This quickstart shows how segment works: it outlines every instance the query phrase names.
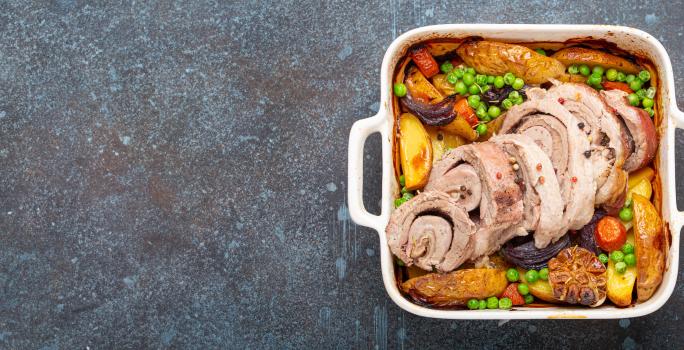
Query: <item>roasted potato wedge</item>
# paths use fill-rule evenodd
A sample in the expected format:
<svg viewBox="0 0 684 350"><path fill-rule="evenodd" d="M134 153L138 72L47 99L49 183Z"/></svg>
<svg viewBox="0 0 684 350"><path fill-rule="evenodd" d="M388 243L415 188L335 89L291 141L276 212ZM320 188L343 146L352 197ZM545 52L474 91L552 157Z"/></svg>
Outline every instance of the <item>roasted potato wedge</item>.
<svg viewBox="0 0 684 350"><path fill-rule="evenodd" d="M469 141L474 141L478 138L478 134L466 120L459 114L452 122L446 125L439 127L443 130L449 133L460 136Z"/></svg>
<svg viewBox="0 0 684 350"><path fill-rule="evenodd" d="M650 167L645 167L635 171L629 174L628 185L630 189L636 186L642 179L646 179L649 182L653 180L655 173L654 169Z"/></svg>
<svg viewBox="0 0 684 350"><path fill-rule="evenodd" d="M456 50L460 43L444 42L434 42L427 45L430 53L435 57L440 56L447 54Z"/></svg>
<svg viewBox="0 0 684 350"><path fill-rule="evenodd" d="M405 186L410 190L421 189L426 183L428 179L432 165L433 154L430 138L424 127L418 118L412 114L405 113L400 116L399 125L399 137L401 165L405 179Z"/></svg>
<svg viewBox="0 0 684 350"><path fill-rule="evenodd" d="M615 267L615 263L610 259L607 270L607 297L617 306L624 307L630 305L632 300L632 294L637 275L637 268L634 266L627 267L627 270L622 274L618 273Z"/></svg>
<svg viewBox="0 0 684 350"><path fill-rule="evenodd" d="M546 280L539 279L533 283L526 282L525 275L526 270L521 268L517 268L522 282L527 284L530 292L534 297L546 302L553 303L560 303L553 295L553 291L550 283Z"/></svg>
<svg viewBox="0 0 684 350"><path fill-rule="evenodd" d="M551 56L567 66L576 64L578 65L585 64L593 68L595 66L600 66L606 69L614 68L627 74L638 74L640 70L639 66L625 59L618 56L597 50L579 47L570 47L558 51Z"/></svg>
<svg viewBox="0 0 684 350"><path fill-rule="evenodd" d="M450 84L447 80L445 74L436 74L432 79L432 83L435 88L441 93L445 96L447 96L455 94L454 85Z"/></svg>
<svg viewBox="0 0 684 350"><path fill-rule="evenodd" d="M652 193L652 187L651 182L644 178L638 183L633 187L629 188L629 190L627 196L628 198L632 198L634 194L636 194L640 195L645 198L650 200Z"/></svg>
<svg viewBox="0 0 684 350"><path fill-rule="evenodd" d="M419 98L428 101L434 101L436 102L440 100L444 97L440 91L422 74L420 70L414 67L411 67L406 77L405 82L407 88L413 97Z"/></svg>
<svg viewBox="0 0 684 350"><path fill-rule="evenodd" d="M503 75L507 72L511 72L517 76L525 80L526 83L536 84L540 84L545 82L552 78L556 78L565 72L565 67L560 61L540 54L526 47L519 45L488 41L475 41L462 44L456 51L466 64L472 67L481 74L494 75Z"/></svg>
<svg viewBox="0 0 684 350"><path fill-rule="evenodd" d="M466 304L469 299L484 299L493 296L497 296L503 293L508 283L503 270L495 269L463 269L444 274L437 274L433 273L411 279L401 284L401 290L409 295L416 301L434 306L443 307L461 306Z"/></svg>
<svg viewBox="0 0 684 350"><path fill-rule="evenodd" d="M564 73L555 78L562 82L579 83L586 83L588 78L580 74L572 74Z"/></svg>
<svg viewBox="0 0 684 350"><path fill-rule="evenodd" d="M467 143L467 140L460 136L450 133L444 131L436 127L427 126L426 129L430 137L433 153L433 164L442 158L443 155L449 150L463 145Z"/></svg>
<svg viewBox="0 0 684 350"><path fill-rule="evenodd" d="M664 234L662 221L656 209L648 199L635 193L632 198L633 200L633 223L635 247L635 252L637 260L637 293L638 301L646 301L651 297L661 282L665 266L665 259L668 248Z"/></svg>

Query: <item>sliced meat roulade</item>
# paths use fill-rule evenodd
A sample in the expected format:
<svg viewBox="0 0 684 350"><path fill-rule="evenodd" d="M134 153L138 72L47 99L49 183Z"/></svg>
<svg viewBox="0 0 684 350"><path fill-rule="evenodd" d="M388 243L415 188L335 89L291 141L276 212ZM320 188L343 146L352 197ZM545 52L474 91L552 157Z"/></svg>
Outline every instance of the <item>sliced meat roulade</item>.
<svg viewBox="0 0 684 350"><path fill-rule="evenodd" d="M556 99L579 120L578 127L587 135L591 149L591 156L594 172L594 179L597 189L594 201L596 205L604 204L609 207L614 206L622 207L623 201L627 183L627 172L623 170L628 142L622 129L622 123L600 96L596 90L585 84L555 82L555 86L548 90L546 98Z"/></svg>
<svg viewBox="0 0 684 350"><path fill-rule="evenodd" d="M523 216L522 191L516 183L515 174L505 152L494 143L485 142L466 145L457 148L444 155L442 159L434 164L429 180L425 187L425 191L441 191L449 193L453 199L470 211L479 208L479 219L475 217L478 228L474 238L474 246L471 260L494 252L506 241L513 236L505 237L501 235L504 230L520 222ZM523 232L512 232L513 235L527 233Z"/></svg>
<svg viewBox="0 0 684 350"><path fill-rule="evenodd" d="M524 217L519 226L527 231L534 231L535 247L544 248L550 243L556 241L566 233L562 224L564 203L561 193L560 187L549 158L535 142L527 136L515 134L497 135L489 140L500 146L510 157L509 161L512 163L518 179L523 188Z"/></svg>
<svg viewBox="0 0 684 350"><path fill-rule="evenodd" d="M421 193L402 205L393 212L386 230L388 242L391 251L407 265L415 265L426 270L436 269L441 272L451 271L460 265L470 257L473 247L472 237L475 231L475 225L469 218L466 210L446 193L425 191Z"/></svg>
<svg viewBox="0 0 684 350"><path fill-rule="evenodd" d="M549 156L558 180L565 205L563 219L564 230L580 228L590 221L593 214L594 200L596 190L590 157L591 153L588 139L579 128L577 119L556 100L545 98L540 99L531 99L520 105L515 106L507 112L501 128L501 133L515 133L528 136ZM534 92L535 96L542 92Z"/></svg>
<svg viewBox="0 0 684 350"><path fill-rule="evenodd" d="M625 171L631 172L647 165L654 158L658 144L658 140L654 124L647 112L642 109L630 105L627 98L628 94L626 92L618 90L607 90L600 93L608 105L614 109L624 122L626 128L623 128L629 141L628 155L625 162L624 167Z"/></svg>

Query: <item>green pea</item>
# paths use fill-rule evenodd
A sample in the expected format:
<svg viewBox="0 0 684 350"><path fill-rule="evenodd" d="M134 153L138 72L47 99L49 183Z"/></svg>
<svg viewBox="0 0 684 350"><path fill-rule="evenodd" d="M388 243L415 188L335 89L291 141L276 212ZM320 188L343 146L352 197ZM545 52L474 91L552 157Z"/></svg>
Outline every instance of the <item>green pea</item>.
<svg viewBox="0 0 684 350"><path fill-rule="evenodd" d="M401 194L403 195L405 193L411 192L404 186L403 186L401 190Z"/></svg>
<svg viewBox="0 0 684 350"><path fill-rule="evenodd" d="M480 304L479 300L475 299L469 299L467 303L467 307L472 310L477 309L478 309Z"/></svg>
<svg viewBox="0 0 684 350"><path fill-rule="evenodd" d="M457 76L455 73L455 71L450 71L446 76L446 80L451 84L455 84L457 83L459 78Z"/></svg>
<svg viewBox="0 0 684 350"><path fill-rule="evenodd" d="M412 194L413 193L407 192L403 194L402 199L403 199L407 201L413 198L415 196Z"/></svg>
<svg viewBox="0 0 684 350"><path fill-rule="evenodd" d="M492 75L488 76L487 77L487 84L493 84L495 80L495 76L490 76Z"/></svg>
<svg viewBox="0 0 684 350"><path fill-rule="evenodd" d="M482 120L489 117L488 115L486 106L482 103L477 107L476 114L479 119Z"/></svg>
<svg viewBox="0 0 684 350"><path fill-rule="evenodd" d="M470 74L474 76L475 74L476 76L476 72L475 69L471 67L467 67L465 71Z"/></svg>
<svg viewBox="0 0 684 350"><path fill-rule="evenodd" d="M633 217L633 213L632 209L628 208L622 208L619 213L619 215L620 219L624 222L629 222L631 221Z"/></svg>
<svg viewBox="0 0 684 350"><path fill-rule="evenodd" d="M498 298L494 296L487 298L487 308L490 309L494 309L498 308Z"/></svg>
<svg viewBox="0 0 684 350"><path fill-rule="evenodd" d="M508 98L512 100L516 100L520 97L520 93L517 91L513 91L509 93Z"/></svg>
<svg viewBox="0 0 684 350"><path fill-rule="evenodd" d="M478 74L475 77L475 83L481 86L485 85L487 82L487 77L486 75Z"/></svg>
<svg viewBox="0 0 684 350"><path fill-rule="evenodd" d="M454 84L454 89L459 95L466 95L468 91L468 89L464 82L460 80Z"/></svg>
<svg viewBox="0 0 684 350"><path fill-rule="evenodd" d="M510 99L507 98L503 100L501 104L502 107L507 110L511 108L514 104L513 103Z"/></svg>
<svg viewBox="0 0 684 350"><path fill-rule="evenodd" d="M623 72L619 72L618 71L616 80L619 82L624 82L626 78L626 76Z"/></svg>
<svg viewBox="0 0 684 350"><path fill-rule="evenodd" d="M476 128L476 130L479 135L482 135L486 134L487 130L487 125L485 124L479 124Z"/></svg>
<svg viewBox="0 0 684 350"><path fill-rule="evenodd" d="M654 115L654 110L650 107L643 109L651 116L649 117L653 117Z"/></svg>
<svg viewBox="0 0 684 350"><path fill-rule="evenodd" d="M600 260L603 264L607 264L609 262L609 258L606 254L602 253L598 255L599 262Z"/></svg>
<svg viewBox="0 0 684 350"><path fill-rule="evenodd" d="M533 283L538 280L539 276L538 272L536 270L530 269L532 270L528 270L525 274L525 280L529 283Z"/></svg>
<svg viewBox="0 0 684 350"><path fill-rule="evenodd" d="M624 253L618 250L611 252L610 255L611 260L612 260L617 263L623 261L624 257Z"/></svg>
<svg viewBox="0 0 684 350"><path fill-rule="evenodd" d="M519 272L514 268L509 268L506 273L506 278L507 278L509 282L514 282L518 281L519 277Z"/></svg>
<svg viewBox="0 0 684 350"><path fill-rule="evenodd" d="M636 77L632 74L630 74L626 76L625 81L625 82L629 84L630 83L636 79Z"/></svg>
<svg viewBox="0 0 684 350"><path fill-rule="evenodd" d="M498 89L502 88L505 84L504 79L502 76L496 76L494 81L493 85Z"/></svg>
<svg viewBox="0 0 684 350"><path fill-rule="evenodd" d="M604 68L600 66L595 66L592 71L592 74L597 74L595 75L602 76L604 73Z"/></svg>
<svg viewBox="0 0 684 350"><path fill-rule="evenodd" d="M627 266L635 266L636 264L636 259L635 254L631 253L630 254L626 254L624 258L624 261Z"/></svg>
<svg viewBox="0 0 684 350"><path fill-rule="evenodd" d="M524 80L520 78L516 78L513 83L512 86L515 90L519 90L523 88L524 86Z"/></svg>
<svg viewBox="0 0 684 350"><path fill-rule="evenodd" d="M457 78L461 79L463 76L465 72L464 73L464 69L459 67L459 68L454 69L453 71Z"/></svg>
<svg viewBox="0 0 684 350"><path fill-rule="evenodd" d="M479 95L469 95L467 99L468 105L474 109L476 109L478 108L480 104L480 100L481 100Z"/></svg>
<svg viewBox="0 0 684 350"><path fill-rule="evenodd" d="M398 198L394 200L394 204L395 208L397 208L403 204L402 198Z"/></svg>
<svg viewBox="0 0 684 350"><path fill-rule="evenodd" d="M488 109L488 115L493 119L498 117L501 113L501 111L499 107L494 105L490 105Z"/></svg>
<svg viewBox="0 0 684 350"><path fill-rule="evenodd" d="M524 295L524 298L525 304L529 304L533 302L534 302L534 297L530 294L526 295Z"/></svg>
<svg viewBox="0 0 684 350"><path fill-rule="evenodd" d="M479 300L479 309L486 309L487 307L487 302L484 300Z"/></svg>
<svg viewBox="0 0 684 350"><path fill-rule="evenodd" d="M499 304L498 305L500 309L508 309L512 308L512 302L510 298L504 297L499 300Z"/></svg>
<svg viewBox="0 0 684 350"><path fill-rule="evenodd" d="M540 49L542 48L537 48L535 51L540 54L544 56L546 56L547 55L545 51L546 50Z"/></svg>
<svg viewBox="0 0 684 350"><path fill-rule="evenodd" d="M523 103L523 98L524 97L520 96L514 101L513 102L517 105L519 105Z"/></svg>
<svg viewBox="0 0 684 350"><path fill-rule="evenodd" d="M578 74L579 72L579 67L576 65L572 65L570 66L569 66L567 71L568 71L569 74Z"/></svg>
<svg viewBox="0 0 684 350"><path fill-rule="evenodd" d="M646 97L642 100L642 106L646 108L653 107L654 103L654 100L650 98Z"/></svg>
<svg viewBox="0 0 684 350"><path fill-rule="evenodd" d="M633 245L629 243L625 243L621 249L621 251L625 254L630 254L634 253L634 247Z"/></svg>
<svg viewBox="0 0 684 350"><path fill-rule="evenodd" d="M593 86L595 86L601 84L602 79L601 75L594 73L592 73L587 80L587 84Z"/></svg>
<svg viewBox="0 0 684 350"><path fill-rule="evenodd" d="M506 85L512 85L515 80L516 77L515 76L513 73L507 72L504 76L503 78Z"/></svg>
<svg viewBox="0 0 684 350"><path fill-rule="evenodd" d="M636 91L640 90L643 84L643 82L639 79L634 79L633 81L629 83L629 87L634 91Z"/></svg>
<svg viewBox="0 0 684 350"><path fill-rule="evenodd" d="M647 90L642 88L643 89L639 89L641 90L636 91L637 96L642 100L645 98L646 98Z"/></svg>
<svg viewBox="0 0 684 350"><path fill-rule="evenodd" d="M453 69L453 65L450 61L446 61L442 63L440 67L441 71L446 74L447 73L451 72Z"/></svg>
<svg viewBox="0 0 684 350"><path fill-rule="evenodd" d="M625 273L627 266L625 262L623 261L619 262L618 261L615 265L616 271L620 274L621 274Z"/></svg>
<svg viewBox="0 0 684 350"><path fill-rule="evenodd" d="M398 97L404 97L407 93L407 89L404 83L395 83L394 86L393 91L394 89L394 94Z"/></svg>
<svg viewBox="0 0 684 350"><path fill-rule="evenodd" d="M473 84L468 87L468 91L471 95L478 94L482 91L481 90L480 88L477 84Z"/></svg>
<svg viewBox="0 0 684 350"><path fill-rule="evenodd" d="M650 76L651 77L649 72L645 70L643 70L639 72L638 77L642 82L646 82L650 80Z"/></svg>
<svg viewBox="0 0 684 350"><path fill-rule="evenodd" d="M548 280L549 269L547 268L541 268L539 272L539 278L543 280Z"/></svg>
<svg viewBox="0 0 684 350"><path fill-rule="evenodd" d="M475 76L469 73L465 73L462 79L466 86L471 86L475 81Z"/></svg>
<svg viewBox="0 0 684 350"><path fill-rule="evenodd" d="M649 87L646 92L646 97L653 99L654 99L656 92L656 88L654 87Z"/></svg>
<svg viewBox="0 0 684 350"><path fill-rule="evenodd" d="M610 69L608 69L605 74L607 80L610 81L615 81L617 80L618 72L616 69L612 68Z"/></svg>
<svg viewBox="0 0 684 350"><path fill-rule="evenodd" d="M482 91L483 93L489 90L490 88L491 90L491 85L487 84L486 83L483 87L482 85Z"/></svg>
<svg viewBox="0 0 684 350"><path fill-rule="evenodd" d="M628 95L628 100L631 106L639 106L640 101L638 95L637 95L634 93Z"/></svg>
<svg viewBox="0 0 684 350"><path fill-rule="evenodd" d="M580 74L584 76L589 76L591 73L590 67L584 64L582 65L580 65L579 70Z"/></svg>
<svg viewBox="0 0 684 350"><path fill-rule="evenodd" d="M529 289L528 285L524 283L520 283L517 288L519 293L522 295L528 295L529 293Z"/></svg>
<svg viewBox="0 0 684 350"><path fill-rule="evenodd" d="M402 175L400 175L399 179L399 183L402 187L405 186L405 177L402 173Z"/></svg>

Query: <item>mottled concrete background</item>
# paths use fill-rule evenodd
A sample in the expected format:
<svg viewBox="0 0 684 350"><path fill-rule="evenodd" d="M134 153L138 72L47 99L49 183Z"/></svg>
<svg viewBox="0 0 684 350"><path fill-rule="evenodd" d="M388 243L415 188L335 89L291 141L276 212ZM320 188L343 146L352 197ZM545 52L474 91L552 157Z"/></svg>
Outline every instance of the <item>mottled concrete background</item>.
<svg viewBox="0 0 684 350"><path fill-rule="evenodd" d="M529 5L512 1L449 2L292 2L142 1L93 5L71 0L29 2L0 0L0 349L199 348L265 348L370 349L544 346L559 348L682 348L683 283L664 308L649 316L632 320L471 322L428 320L402 312L389 300L382 285L376 233L351 223L345 204L347 136L352 123L378 110L380 62L386 48L399 33L426 24L476 22L587 23L621 24L644 29L659 38L672 56L677 87L684 92L683 7L682 1L588 1L572 4L561 1L536 1ZM379 137L367 143L367 205L377 211L379 194ZM684 107L683 92L677 102Z"/></svg>

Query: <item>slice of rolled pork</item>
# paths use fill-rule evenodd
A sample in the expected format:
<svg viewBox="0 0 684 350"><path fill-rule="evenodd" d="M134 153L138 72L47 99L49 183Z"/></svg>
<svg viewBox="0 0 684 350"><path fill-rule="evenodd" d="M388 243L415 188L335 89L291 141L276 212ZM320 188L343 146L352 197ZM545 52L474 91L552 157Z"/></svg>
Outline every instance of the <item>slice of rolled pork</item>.
<svg viewBox="0 0 684 350"><path fill-rule="evenodd" d="M425 191L440 191L445 192L469 211L473 211L474 220L477 225L477 230L474 236L474 246L470 259L474 260L498 250L502 244L512 237L503 234L505 230L521 221L523 216L522 190L516 182L516 176L505 152L496 144L489 142L484 142L465 145L452 150L443 156L441 160L434 164L429 180L425 187ZM523 235L528 232L523 231L507 232L508 235ZM479 216L475 216L475 208L479 208Z"/></svg>
<svg viewBox="0 0 684 350"><path fill-rule="evenodd" d="M392 214L386 232L389 246L391 251L408 266L415 265L428 271L434 268L441 272L451 271L462 264L470 257L473 247L473 242L472 238L476 228L464 208L447 194L443 192L433 191L426 191L419 194L396 209Z"/></svg>
<svg viewBox="0 0 684 350"><path fill-rule="evenodd" d="M629 142L625 135L621 121L604 101L596 90L585 84L575 83L562 83L554 81L556 85L549 89L545 98L556 99L578 119L578 126L587 137L589 141L596 185L595 205L602 205L607 208L614 207L622 207L627 183L628 174L623 168L626 159Z"/></svg>
<svg viewBox="0 0 684 350"><path fill-rule="evenodd" d="M593 214L596 185L594 181L592 165L590 157L591 153L589 142L586 136L578 126L578 120L555 99L543 98L533 98L520 105L514 106L507 112L500 130L501 134L512 133L524 135L532 139L549 157L559 183L564 202L564 211L562 223L564 227L563 231L570 229L579 229L589 222ZM534 96L543 95L543 91L534 91Z"/></svg>
<svg viewBox="0 0 684 350"><path fill-rule="evenodd" d="M518 227L528 231L534 231L535 246L540 249L545 247L550 243L556 241L566 233L562 224L564 203L559 184L554 172L552 164L549 158L535 142L527 136L515 134L497 135L490 140L506 151L514 165L519 183L523 189L524 217Z"/></svg>
<svg viewBox="0 0 684 350"><path fill-rule="evenodd" d="M631 172L639 169L647 165L654 158L658 145L658 141L654 123L645 110L630 105L627 98L628 94L626 92L618 90L609 90L600 92L608 106L612 107L624 122L626 128L623 128L625 135L630 141L630 145L624 167L626 171Z"/></svg>

